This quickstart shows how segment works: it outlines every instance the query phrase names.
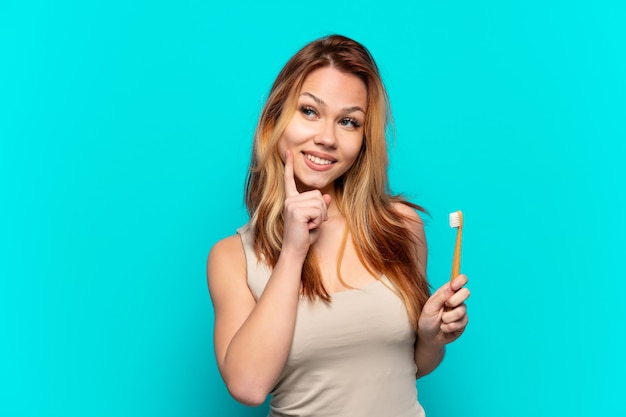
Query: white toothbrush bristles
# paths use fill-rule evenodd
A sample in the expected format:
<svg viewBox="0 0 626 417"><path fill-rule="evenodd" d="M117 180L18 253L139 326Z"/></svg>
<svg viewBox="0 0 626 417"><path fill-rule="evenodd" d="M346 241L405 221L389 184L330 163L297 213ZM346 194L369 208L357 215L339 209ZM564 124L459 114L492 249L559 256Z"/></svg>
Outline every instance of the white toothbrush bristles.
<svg viewBox="0 0 626 417"><path fill-rule="evenodd" d="M451 228L458 228L460 225L460 221L461 221L459 212L457 211L449 214L449 223Z"/></svg>

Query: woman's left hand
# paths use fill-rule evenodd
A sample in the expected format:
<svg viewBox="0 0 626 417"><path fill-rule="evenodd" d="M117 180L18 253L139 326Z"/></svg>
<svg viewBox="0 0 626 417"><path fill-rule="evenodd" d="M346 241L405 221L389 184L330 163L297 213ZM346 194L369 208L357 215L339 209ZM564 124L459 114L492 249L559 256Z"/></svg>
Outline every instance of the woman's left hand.
<svg viewBox="0 0 626 417"><path fill-rule="evenodd" d="M452 342L458 338L464 331L468 323L468 316L465 302L470 295L470 291L465 287L468 281L467 277L461 274L450 283L445 284L432 294L423 307L418 323L418 338L424 342L444 345Z"/></svg>

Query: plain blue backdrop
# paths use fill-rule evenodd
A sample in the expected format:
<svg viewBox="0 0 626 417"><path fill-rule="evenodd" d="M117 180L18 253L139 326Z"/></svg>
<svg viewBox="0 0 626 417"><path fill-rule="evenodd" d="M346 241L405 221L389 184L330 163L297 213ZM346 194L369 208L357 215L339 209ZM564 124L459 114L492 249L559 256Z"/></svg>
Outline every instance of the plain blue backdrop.
<svg viewBox="0 0 626 417"><path fill-rule="evenodd" d="M378 61L392 101L397 136L390 149L392 187L428 209L429 277L435 287L448 280L455 233L446 225L448 212L462 208L466 218L462 269L470 278L470 324L463 338L449 347L445 362L432 374L418 381L420 399L430 416L601 416L626 414L621 385L626 368L621 341L623 332L624 170L626 131L626 3L622 1L364 1L353 3L268 1L264 2L154 1L3 1L0 10L0 416L265 416L266 407L247 408L230 399L217 371L212 348L212 309L205 282L205 260L212 245L247 221L243 203L243 185L256 119L275 75L290 56L311 39L337 32L364 42Z"/></svg>

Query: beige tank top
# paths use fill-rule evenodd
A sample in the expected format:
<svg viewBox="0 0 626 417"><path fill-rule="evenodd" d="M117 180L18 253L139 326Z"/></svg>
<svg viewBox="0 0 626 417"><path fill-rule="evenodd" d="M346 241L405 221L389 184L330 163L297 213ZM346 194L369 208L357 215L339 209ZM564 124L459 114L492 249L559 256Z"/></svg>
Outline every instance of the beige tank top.
<svg viewBox="0 0 626 417"><path fill-rule="evenodd" d="M330 305L320 301L312 302L304 298L299 301L293 342L286 364L271 396L269 417L305 416L310 417L421 417L426 416L417 399L414 356L415 333L412 328L404 305L394 291L390 281L384 276L381 280L362 288L333 293ZM237 230L242 240L247 262L248 285L256 299L260 297L271 274L271 269L264 263L257 260L253 249L252 232L245 226Z"/></svg>

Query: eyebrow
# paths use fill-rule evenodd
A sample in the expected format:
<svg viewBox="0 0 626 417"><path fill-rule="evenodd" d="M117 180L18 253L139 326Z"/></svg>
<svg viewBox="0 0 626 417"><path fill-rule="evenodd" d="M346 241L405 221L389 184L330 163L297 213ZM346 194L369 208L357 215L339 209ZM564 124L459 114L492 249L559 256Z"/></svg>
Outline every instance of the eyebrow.
<svg viewBox="0 0 626 417"><path fill-rule="evenodd" d="M307 96L314 100L318 105L325 106L326 104L322 99L309 92L304 92L300 95L303 96ZM346 113L351 113L355 111L360 111L364 113L365 115L365 110L359 106L354 106L350 107L346 107L341 110Z"/></svg>

